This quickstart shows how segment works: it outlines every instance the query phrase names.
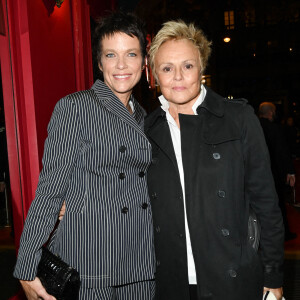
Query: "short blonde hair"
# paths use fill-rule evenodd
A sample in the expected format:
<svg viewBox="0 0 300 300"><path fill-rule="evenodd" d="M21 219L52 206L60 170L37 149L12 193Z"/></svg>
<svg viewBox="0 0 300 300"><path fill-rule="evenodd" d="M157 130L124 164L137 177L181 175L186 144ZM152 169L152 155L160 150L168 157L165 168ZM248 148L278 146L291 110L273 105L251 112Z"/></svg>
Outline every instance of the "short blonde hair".
<svg viewBox="0 0 300 300"><path fill-rule="evenodd" d="M151 44L149 51L149 60L152 71L157 80L157 76L155 68L155 59L157 52L161 45L167 41L172 40L176 40L185 39L190 40L199 51L201 67L201 74L203 74L207 66L208 60L211 53L211 46L212 42L208 41L202 30L196 27L193 23L187 24L181 20L175 21L169 21L163 24L163 26L158 32L154 38Z"/></svg>

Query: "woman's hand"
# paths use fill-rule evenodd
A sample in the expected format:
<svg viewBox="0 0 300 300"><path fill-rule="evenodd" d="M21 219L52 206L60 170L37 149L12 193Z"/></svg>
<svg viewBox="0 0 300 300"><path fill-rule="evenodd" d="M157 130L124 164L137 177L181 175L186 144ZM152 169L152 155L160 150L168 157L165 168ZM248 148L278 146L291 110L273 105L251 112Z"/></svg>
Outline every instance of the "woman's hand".
<svg viewBox="0 0 300 300"><path fill-rule="evenodd" d="M61 221L63 219L66 209L65 201L64 201L60 211L59 214L59 220Z"/></svg>
<svg viewBox="0 0 300 300"><path fill-rule="evenodd" d="M26 281L20 280L20 282L25 292L25 294L28 300L36 300L40 299L47 300L56 300L56 298L48 294L42 284L38 277L37 277L32 281Z"/></svg>
<svg viewBox="0 0 300 300"><path fill-rule="evenodd" d="M264 287L264 289L263 294L264 294L268 291L272 292L276 298L278 300L282 300L283 294L283 289L281 288L273 289Z"/></svg>

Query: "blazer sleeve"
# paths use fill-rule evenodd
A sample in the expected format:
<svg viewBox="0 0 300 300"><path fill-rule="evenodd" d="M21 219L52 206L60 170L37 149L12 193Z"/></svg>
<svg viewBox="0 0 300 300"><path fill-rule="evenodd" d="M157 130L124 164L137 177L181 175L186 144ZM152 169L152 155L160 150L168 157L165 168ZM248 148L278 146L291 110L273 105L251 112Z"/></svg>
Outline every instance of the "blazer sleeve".
<svg viewBox="0 0 300 300"><path fill-rule="evenodd" d="M69 96L60 100L55 107L48 128L48 136L45 142L44 154L42 162L43 166L39 179L35 197L30 207L25 223L20 242L20 246L14 273L14 277L24 280L35 280L37 269L41 254L41 247L48 239L57 221L59 212L68 188L68 182L78 155L79 143L80 127L77 108L71 96Z"/></svg>
<svg viewBox="0 0 300 300"><path fill-rule="evenodd" d="M278 198L276 192L270 165L270 160L262 129L258 119L255 115L252 108L247 104L242 114L243 142L244 159L245 169L245 196L247 201L252 207L256 213L261 225L260 255L264 266L264 286L270 288L278 288L282 286L283 282L283 276L282 269L284 257L284 232L281 212L278 205Z"/></svg>

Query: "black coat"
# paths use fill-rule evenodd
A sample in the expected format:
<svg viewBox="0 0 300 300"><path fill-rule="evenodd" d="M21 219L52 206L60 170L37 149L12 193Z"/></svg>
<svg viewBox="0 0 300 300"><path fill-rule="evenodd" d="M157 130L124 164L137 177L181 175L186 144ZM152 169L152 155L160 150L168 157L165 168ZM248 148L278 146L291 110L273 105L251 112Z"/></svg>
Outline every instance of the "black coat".
<svg viewBox="0 0 300 300"><path fill-rule="evenodd" d="M252 109L244 100L228 101L207 88L207 94L203 103L198 109L198 115L180 115L180 121L187 215L192 247L196 268L199 299L230 300L238 299L261 300L263 287L282 287L281 267L283 262L283 229L281 215L270 168L268 152L259 122ZM153 212L157 266L156 278L157 286L157 299L166 300L185 300L189 299L183 199L177 164L167 121L163 110L159 108L145 120L145 131L152 145L153 161L148 173L148 184ZM247 227L250 204L257 214L262 226L261 241L261 252L259 256L248 243Z"/></svg>

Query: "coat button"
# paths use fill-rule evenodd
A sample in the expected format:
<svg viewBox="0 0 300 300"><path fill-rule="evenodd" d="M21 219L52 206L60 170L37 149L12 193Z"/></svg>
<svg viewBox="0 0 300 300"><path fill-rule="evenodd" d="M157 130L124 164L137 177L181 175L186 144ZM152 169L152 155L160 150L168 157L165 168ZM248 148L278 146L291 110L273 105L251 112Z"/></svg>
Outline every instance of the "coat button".
<svg viewBox="0 0 300 300"><path fill-rule="evenodd" d="M232 270L228 270L228 272L229 276L233 278L237 277L237 272L236 271L231 269Z"/></svg>
<svg viewBox="0 0 300 300"><path fill-rule="evenodd" d="M160 227L158 225L155 229L157 233L160 233Z"/></svg>
<svg viewBox="0 0 300 300"><path fill-rule="evenodd" d="M144 177L145 173L142 171L140 172L139 173L139 177L142 177L140 178Z"/></svg>
<svg viewBox="0 0 300 300"><path fill-rule="evenodd" d="M147 209L148 205L147 203L143 203L142 205L142 209Z"/></svg>
<svg viewBox="0 0 300 300"><path fill-rule="evenodd" d="M119 179L123 180L125 177L125 173L120 173L119 175Z"/></svg>
<svg viewBox="0 0 300 300"><path fill-rule="evenodd" d="M153 198L151 199L157 199L158 197L156 192L152 193L151 197Z"/></svg>
<svg viewBox="0 0 300 300"><path fill-rule="evenodd" d="M119 147L119 150L121 153L125 153L126 149L127 149L126 146L123 145Z"/></svg>
<svg viewBox="0 0 300 300"><path fill-rule="evenodd" d="M128 210L128 207L123 207L122 209L122 213L125 214L127 214Z"/></svg>
<svg viewBox="0 0 300 300"><path fill-rule="evenodd" d="M213 157L216 161L217 160L221 158L221 155L218 153L213 153Z"/></svg>
<svg viewBox="0 0 300 300"><path fill-rule="evenodd" d="M156 262L157 267L158 266L160 266L160 261L158 259Z"/></svg>
<svg viewBox="0 0 300 300"><path fill-rule="evenodd" d="M227 229L222 229L222 233L224 237L226 237L230 235L229 230Z"/></svg>
<svg viewBox="0 0 300 300"><path fill-rule="evenodd" d="M181 232L179 235L180 238L183 238L184 236Z"/></svg>
<svg viewBox="0 0 300 300"><path fill-rule="evenodd" d="M226 191L220 190L218 192L218 196L221 198L225 198L226 193L224 192Z"/></svg>
<svg viewBox="0 0 300 300"><path fill-rule="evenodd" d="M152 164L155 165L158 163L158 158L154 157L153 159L152 157Z"/></svg>

